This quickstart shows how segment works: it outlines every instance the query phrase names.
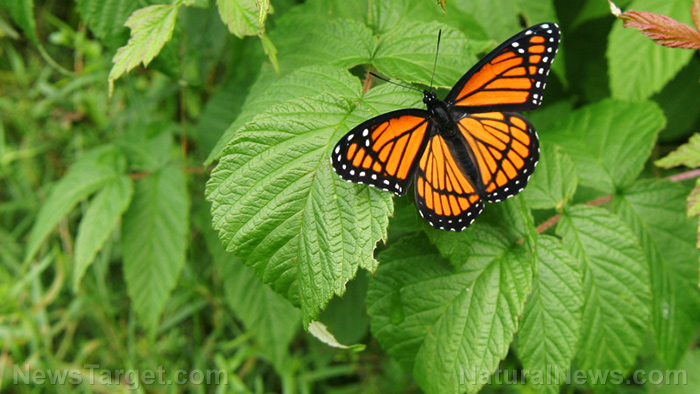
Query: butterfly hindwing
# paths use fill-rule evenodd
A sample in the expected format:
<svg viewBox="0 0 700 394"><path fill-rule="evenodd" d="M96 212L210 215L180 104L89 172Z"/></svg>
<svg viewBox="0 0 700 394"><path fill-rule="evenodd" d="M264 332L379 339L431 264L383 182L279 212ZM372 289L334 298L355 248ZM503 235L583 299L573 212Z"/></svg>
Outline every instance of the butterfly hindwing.
<svg viewBox="0 0 700 394"><path fill-rule="evenodd" d="M516 113L510 113L492 112L467 115L457 121L458 128L468 147L472 162L476 165L481 195L486 201L497 202L513 196L523 190L530 178L539 159L539 143L537 134L533 126L527 119Z"/></svg>
<svg viewBox="0 0 700 394"><path fill-rule="evenodd" d="M513 111L527 111L536 109L541 103L543 93L554 56L557 52L560 39L559 27L553 23L543 23L529 28L510 38L483 58L461 78L445 99L448 104L457 107L464 107L467 112Z"/></svg>
<svg viewBox="0 0 700 394"><path fill-rule="evenodd" d="M464 166L455 153L456 148L441 136L437 134L431 137L418 163L415 179L415 199L422 217L433 227L445 230L461 231L467 228L483 210L483 202L470 178L465 172Z"/></svg>
<svg viewBox="0 0 700 394"><path fill-rule="evenodd" d="M409 109L391 112L371 119L354 128L337 143L331 155L331 163L337 173L342 179L357 183L371 185L394 193L400 196L405 195L410 184L418 156L425 148L432 125L427 110Z"/></svg>

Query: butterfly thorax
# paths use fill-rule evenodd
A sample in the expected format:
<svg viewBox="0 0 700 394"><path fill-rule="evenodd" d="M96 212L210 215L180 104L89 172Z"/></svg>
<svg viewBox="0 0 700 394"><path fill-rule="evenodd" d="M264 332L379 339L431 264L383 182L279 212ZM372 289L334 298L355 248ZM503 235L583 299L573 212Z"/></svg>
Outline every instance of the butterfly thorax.
<svg viewBox="0 0 700 394"><path fill-rule="evenodd" d="M447 104L443 101L438 99L434 92L424 91L424 98L423 100L426 105L432 120L437 124L441 134L448 136L455 134L456 124L448 109Z"/></svg>

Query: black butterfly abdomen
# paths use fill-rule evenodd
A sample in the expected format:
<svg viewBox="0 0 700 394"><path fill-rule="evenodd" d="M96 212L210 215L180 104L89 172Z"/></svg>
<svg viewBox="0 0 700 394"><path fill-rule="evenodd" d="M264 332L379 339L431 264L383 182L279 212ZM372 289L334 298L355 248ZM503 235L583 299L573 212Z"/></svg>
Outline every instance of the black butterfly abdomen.
<svg viewBox="0 0 700 394"><path fill-rule="evenodd" d="M468 150L466 142L459 131L455 118L450 111L446 102L436 99L430 100L429 98L426 102L431 119L436 126L437 132L441 135L453 154L457 163L474 185L478 185L478 171L472 160L472 156Z"/></svg>

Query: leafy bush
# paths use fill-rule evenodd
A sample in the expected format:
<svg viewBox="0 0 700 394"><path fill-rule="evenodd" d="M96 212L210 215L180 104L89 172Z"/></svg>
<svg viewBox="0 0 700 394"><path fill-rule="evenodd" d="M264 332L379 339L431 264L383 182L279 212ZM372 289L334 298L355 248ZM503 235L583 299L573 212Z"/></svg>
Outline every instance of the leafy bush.
<svg viewBox="0 0 700 394"><path fill-rule="evenodd" d="M697 222L686 214L699 214L697 174L700 115L700 61L693 50L661 47L615 20L605 2L479 0L466 2L310 0L299 4L289 0L79 0L74 4L21 0L0 6L0 223L0 389L19 392L324 392L640 392L696 392L700 386L700 354L695 348L700 320L698 277ZM370 117L396 109L422 106L420 94L391 84L374 84L370 70L419 86L431 82L438 30L443 31L434 82L442 96L480 56L528 24L558 21L563 38L541 109L526 115L540 132L542 160L525 192L505 202L490 205L468 231L453 233L432 229L417 214L412 198L392 198L389 193L339 180L328 161L330 150L347 131ZM681 32L691 49L698 30L638 12L619 16L664 44ZM700 1L684 1L633 0L619 4L700 25Z"/></svg>

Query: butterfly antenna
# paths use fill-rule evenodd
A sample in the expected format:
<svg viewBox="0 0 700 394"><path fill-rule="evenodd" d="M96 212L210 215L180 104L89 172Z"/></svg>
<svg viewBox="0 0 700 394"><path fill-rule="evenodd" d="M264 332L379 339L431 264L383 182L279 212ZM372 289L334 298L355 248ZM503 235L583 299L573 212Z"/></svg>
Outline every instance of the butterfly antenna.
<svg viewBox="0 0 700 394"><path fill-rule="evenodd" d="M439 31L437 45L435 57L433 73L432 73L430 85L431 90L432 90L434 77L436 70L437 63L439 51L439 47L441 38L441 28Z"/></svg>
<svg viewBox="0 0 700 394"><path fill-rule="evenodd" d="M386 82L399 86L403 87L408 89L415 90L422 93L422 91L421 90L411 86L402 84L392 81L389 79L385 77L380 76L372 72L369 72L370 75Z"/></svg>

